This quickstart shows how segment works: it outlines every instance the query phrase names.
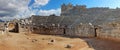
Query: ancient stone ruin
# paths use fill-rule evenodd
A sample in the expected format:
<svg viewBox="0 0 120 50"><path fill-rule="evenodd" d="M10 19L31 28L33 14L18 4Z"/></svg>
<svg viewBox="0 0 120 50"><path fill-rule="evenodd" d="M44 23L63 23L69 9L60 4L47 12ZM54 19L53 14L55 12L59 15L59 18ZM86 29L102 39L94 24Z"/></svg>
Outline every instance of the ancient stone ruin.
<svg viewBox="0 0 120 50"><path fill-rule="evenodd" d="M95 37L106 38L110 39L108 38L115 39L120 39L119 22L120 16L119 12L120 14L120 10L119 8L113 9L111 9L107 7L100 7L88 8L87 9L85 5L79 5L73 6L72 4L68 4L68 5L63 4L61 7L61 16L49 15L51 16L39 16L33 15L29 18L20 20L25 22L21 22L21 27L23 27L27 29L31 32L40 34L44 34L59 35L64 35L74 37ZM115 22L117 23L112 23ZM111 23L113 24L110 24Z"/></svg>

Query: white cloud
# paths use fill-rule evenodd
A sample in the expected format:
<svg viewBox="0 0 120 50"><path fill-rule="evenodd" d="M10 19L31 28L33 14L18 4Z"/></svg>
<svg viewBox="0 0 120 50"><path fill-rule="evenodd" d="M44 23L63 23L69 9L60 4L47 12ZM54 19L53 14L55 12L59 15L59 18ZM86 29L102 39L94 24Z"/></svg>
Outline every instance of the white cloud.
<svg viewBox="0 0 120 50"><path fill-rule="evenodd" d="M35 0L35 4L40 5L45 5L50 1L48 0Z"/></svg>
<svg viewBox="0 0 120 50"><path fill-rule="evenodd" d="M40 10L39 13L41 16L50 16L48 15L54 14L58 16L60 16L61 11L60 7L59 9L55 9L47 10Z"/></svg>
<svg viewBox="0 0 120 50"><path fill-rule="evenodd" d="M23 11L28 8L27 6L29 2L29 0L0 0L0 15L1 17L8 16L13 16L17 14L18 13L23 10Z"/></svg>
<svg viewBox="0 0 120 50"><path fill-rule="evenodd" d="M16 19L20 18L24 18L29 17L32 15L39 15L48 16L52 14L54 14L58 16L60 15L61 11L60 7L59 9L43 10L39 10L39 9L41 6L45 6L47 4L49 4L47 3L51 0L33 0L36 2L34 3L29 7L28 8L28 4L29 4L31 0L0 0L0 19L5 20L10 20L16 18ZM37 9L32 9L33 7L35 8L39 8Z"/></svg>
<svg viewBox="0 0 120 50"><path fill-rule="evenodd" d="M47 4L48 4L49 0L34 0L35 2L32 6L32 7L37 8L41 6L43 6Z"/></svg>

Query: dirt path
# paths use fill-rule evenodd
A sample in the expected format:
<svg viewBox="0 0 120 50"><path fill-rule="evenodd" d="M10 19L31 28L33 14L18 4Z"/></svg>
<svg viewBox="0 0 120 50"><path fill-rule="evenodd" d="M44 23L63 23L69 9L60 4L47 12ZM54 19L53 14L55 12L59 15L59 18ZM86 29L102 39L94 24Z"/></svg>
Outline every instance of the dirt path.
<svg viewBox="0 0 120 50"><path fill-rule="evenodd" d="M94 38L82 38L88 42L88 44L96 50L120 50L120 42L115 42L107 40L105 40Z"/></svg>
<svg viewBox="0 0 120 50"><path fill-rule="evenodd" d="M89 48L88 44L83 40L79 38L73 38L75 39L71 38L68 38L56 36L48 35L43 35L33 34L29 35L14 33L10 33L10 35L8 36L4 35L0 35L0 50L94 50L91 48Z"/></svg>

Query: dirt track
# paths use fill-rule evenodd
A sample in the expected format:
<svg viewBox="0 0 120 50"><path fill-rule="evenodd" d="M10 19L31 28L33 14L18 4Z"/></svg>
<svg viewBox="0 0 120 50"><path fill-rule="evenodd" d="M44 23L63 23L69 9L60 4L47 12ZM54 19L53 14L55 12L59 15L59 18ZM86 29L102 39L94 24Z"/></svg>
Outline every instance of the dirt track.
<svg viewBox="0 0 120 50"><path fill-rule="evenodd" d="M91 48L89 48L88 44L83 40L78 38L74 38L74 39L62 37L57 36L45 35L31 34L33 35L26 35L22 34L10 33L10 35L8 36L4 35L0 35L0 50L94 50ZM54 40L52 43L51 40ZM70 45L69 46L69 47L66 46Z"/></svg>

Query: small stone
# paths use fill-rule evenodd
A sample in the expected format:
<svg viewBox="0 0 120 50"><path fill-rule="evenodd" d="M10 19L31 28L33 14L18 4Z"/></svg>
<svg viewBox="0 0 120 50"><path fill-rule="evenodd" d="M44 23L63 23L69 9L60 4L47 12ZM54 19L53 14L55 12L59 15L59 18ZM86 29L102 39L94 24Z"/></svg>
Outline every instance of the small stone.
<svg viewBox="0 0 120 50"><path fill-rule="evenodd" d="M54 42L54 40L51 40L51 42Z"/></svg>
<svg viewBox="0 0 120 50"><path fill-rule="evenodd" d="M42 40L45 40L43 37Z"/></svg>
<svg viewBox="0 0 120 50"><path fill-rule="evenodd" d="M67 45L65 48L71 48L72 46L68 44Z"/></svg>
<svg viewBox="0 0 120 50"><path fill-rule="evenodd" d="M32 42L36 42L38 40L34 39L33 38Z"/></svg>
<svg viewBox="0 0 120 50"><path fill-rule="evenodd" d="M26 39L30 39L32 38L28 38Z"/></svg>
<svg viewBox="0 0 120 50"><path fill-rule="evenodd" d="M53 45L53 43L48 43L48 45Z"/></svg>

